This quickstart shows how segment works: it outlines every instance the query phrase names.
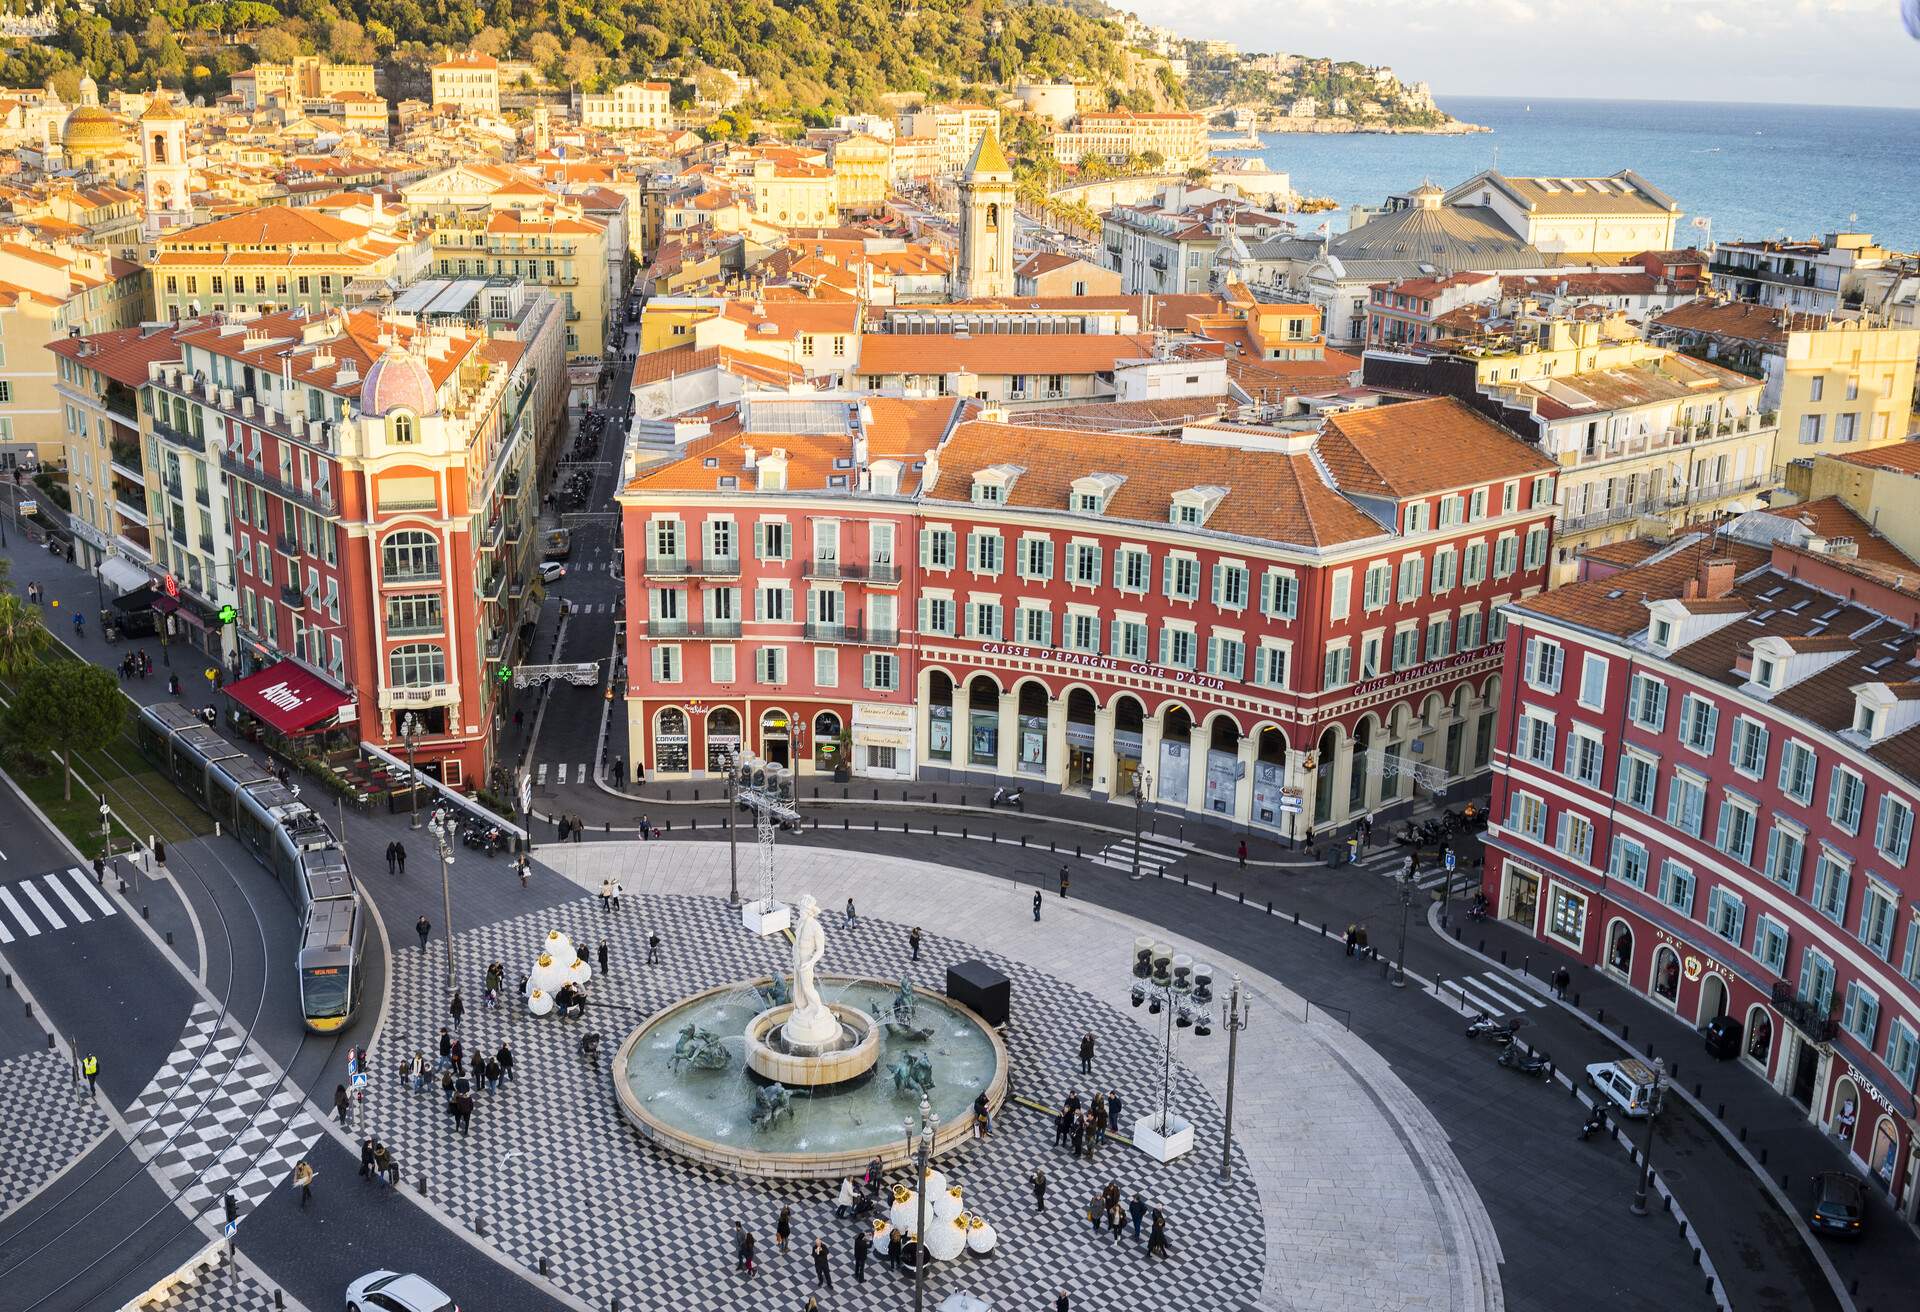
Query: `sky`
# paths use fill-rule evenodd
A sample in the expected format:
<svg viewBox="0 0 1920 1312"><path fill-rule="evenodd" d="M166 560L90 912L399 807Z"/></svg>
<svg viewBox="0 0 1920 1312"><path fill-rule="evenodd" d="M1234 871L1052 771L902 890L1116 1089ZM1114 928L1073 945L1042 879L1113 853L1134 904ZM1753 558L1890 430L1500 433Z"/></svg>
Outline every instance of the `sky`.
<svg viewBox="0 0 1920 1312"><path fill-rule="evenodd" d="M1116 7L1187 36L1230 39L1246 51L1281 51L1391 65L1403 81L1428 81L1437 94L1902 106L1920 108L1920 45L1902 25L1901 8L1920 9L1920 0L1282 0L1110 0Z"/></svg>

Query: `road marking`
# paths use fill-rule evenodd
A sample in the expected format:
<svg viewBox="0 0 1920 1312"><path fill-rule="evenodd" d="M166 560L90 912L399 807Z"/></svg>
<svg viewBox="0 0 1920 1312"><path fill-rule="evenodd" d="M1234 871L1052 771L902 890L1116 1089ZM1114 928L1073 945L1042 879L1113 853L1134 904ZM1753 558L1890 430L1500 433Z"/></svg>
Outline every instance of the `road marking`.
<svg viewBox="0 0 1920 1312"><path fill-rule="evenodd" d="M41 878L49 885L67 907L78 923L90 922L92 917L73 896L67 889L64 882L58 878L58 872L50 872Z"/></svg>
<svg viewBox="0 0 1920 1312"><path fill-rule="evenodd" d="M38 908L46 918L53 929L62 929L67 926L52 906L31 882L23 882L20 886L21 890Z"/></svg>
<svg viewBox="0 0 1920 1312"><path fill-rule="evenodd" d="M111 902L106 899L95 885L87 876L87 872L78 868L70 868L69 873L75 877L75 881L106 916L113 916L116 912Z"/></svg>
<svg viewBox="0 0 1920 1312"><path fill-rule="evenodd" d="M1465 993L1470 1004L1479 1009L1494 1014L1509 1014L1521 1010L1542 1007L1547 999L1522 986L1491 971L1479 975L1444 980L1438 985L1442 992Z"/></svg>
<svg viewBox="0 0 1920 1312"><path fill-rule="evenodd" d="M576 769L575 784L582 784L586 783L587 766L583 763L578 763Z"/></svg>
<svg viewBox="0 0 1920 1312"><path fill-rule="evenodd" d="M545 786L548 767L547 762L540 762L537 766L535 779L536 785Z"/></svg>
<svg viewBox="0 0 1920 1312"><path fill-rule="evenodd" d="M29 937L37 936L40 932L39 927L14 898L8 888L0 887L0 900L11 912Z"/></svg>

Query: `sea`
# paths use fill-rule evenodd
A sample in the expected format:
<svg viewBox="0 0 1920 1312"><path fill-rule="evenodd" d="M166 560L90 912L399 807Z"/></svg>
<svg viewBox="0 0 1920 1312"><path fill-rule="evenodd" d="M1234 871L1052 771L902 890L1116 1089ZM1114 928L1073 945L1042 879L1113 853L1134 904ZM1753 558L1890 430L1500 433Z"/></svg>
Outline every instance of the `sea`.
<svg viewBox="0 0 1920 1312"><path fill-rule="evenodd" d="M1515 176L1601 176L1630 168L1675 198L1685 215L1676 244L1704 246L1708 240L1804 237L1842 230L1871 232L1884 247L1920 251L1920 110L1723 103L1443 97L1437 103L1450 115L1493 131L1459 136L1264 134L1261 155L1276 171L1288 172L1297 193L1372 206L1427 179L1449 187L1493 166ZM1330 232L1345 229L1345 214L1329 212Z"/></svg>

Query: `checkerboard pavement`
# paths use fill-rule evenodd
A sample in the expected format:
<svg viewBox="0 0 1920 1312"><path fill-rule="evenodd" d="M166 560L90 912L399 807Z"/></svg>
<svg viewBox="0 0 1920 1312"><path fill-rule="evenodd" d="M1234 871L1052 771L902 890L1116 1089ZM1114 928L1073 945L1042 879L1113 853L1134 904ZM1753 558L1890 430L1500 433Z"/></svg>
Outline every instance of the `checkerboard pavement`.
<svg viewBox="0 0 1920 1312"><path fill-rule="evenodd" d="M0 1063L0 1180L0 1217L4 1217L83 1151L110 1123L85 1093L84 1085L75 1085L71 1063L58 1051L43 1048Z"/></svg>
<svg viewBox="0 0 1920 1312"><path fill-rule="evenodd" d="M515 1077L496 1093L479 1092L469 1137L454 1132L436 1087L413 1093L396 1073L416 1048L432 1052L446 1011L440 945L396 953L391 1016L372 1055L367 1124L394 1149L409 1182L423 1177L434 1201L529 1268L546 1258L557 1281L591 1304L709 1312L798 1307L814 1284L810 1248L816 1235L829 1240L836 1290L822 1302L837 1311L897 1306L905 1278L874 1265L864 1286L851 1279L852 1223L833 1218L835 1183L747 1181L678 1159L642 1138L619 1114L611 1088L610 1057L627 1030L684 994L781 969L788 957L784 939L752 939L721 900L628 895L612 917L591 897L477 929L457 939L466 1014L459 1032L468 1050L491 1054L505 1038L516 1053ZM1165 1166L1113 1144L1091 1165L1053 1147L1050 1118L1008 1103L988 1140L967 1144L939 1162L1000 1234L996 1252L937 1266L929 1274L929 1305L963 1289L1007 1310L1047 1306L1064 1283L1081 1306L1117 1309L1184 1307L1233 1312L1259 1297L1265 1261L1260 1203L1237 1146L1235 1178L1222 1183L1216 1162L1194 1153ZM1048 1036L1016 1026L1008 1042L1014 1090L1050 1102L1090 1082L1079 1074L1076 1043L1084 1031L1098 1035L1097 1081L1143 1112L1157 1093L1161 1064L1153 1039L1107 1005L1035 968L930 932L911 976L920 985L942 990L948 963L980 958L1012 980L1018 1016L1047 1017ZM608 938L612 970L593 986L592 1025L603 1033L602 1055L591 1064L577 1052L581 1025L531 1017L504 1001L496 1012L475 1003L486 962L507 966L509 993L552 927L588 947ZM1131 1238L1094 1238L1083 1213L1088 1198L1111 1179L1167 1210L1172 1258L1149 1260ZM891 980L900 972L906 927L865 918L830 932L824 971ZM733 1267L731 1225L737 1217L760 1239L761 1268L747 1297ZM1196 1078L1177 1065L1171 1074L1175 1106L1205 1123L1220 1114ZM772 1226L783 1203L795 1209L790 1253L776 1252ZM1036 1214L1028 1181L1036 1165L1049 1176L1047 1209ZM649 930L662 936L664 965L642 966Z"/></svg>
<svg viewBox="0 0 1920 1312"><path fill-rule="evenodd" d="M280 1185L321 1135L321 1127L305 1109L301 1093L221 1021L219 1011L204 1002L196 1004L179 1042L127 1113L136 1157L158 1170L165 1183L197 1211L222 1213L222 1197L232 1191L242 1218Z"/></svg>
<svg viewBox="0 0 1920 1312"><path fill-rule="evenodd" d="M272 1289L253 1276L247 1268L221 1260L216 1264L204 1255L181 1271L162 1293L132 1304L121 1312L273 1312L276 1307Z"/></svg>

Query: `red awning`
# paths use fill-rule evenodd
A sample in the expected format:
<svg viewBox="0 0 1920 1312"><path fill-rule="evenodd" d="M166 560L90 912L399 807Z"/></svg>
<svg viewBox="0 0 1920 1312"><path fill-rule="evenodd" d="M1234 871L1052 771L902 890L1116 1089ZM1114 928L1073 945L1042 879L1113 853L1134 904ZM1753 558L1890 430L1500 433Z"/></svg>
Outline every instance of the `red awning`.
<svg viewBox="0 0 1920 1312"><path fill-rule="evenodd" d="M243 708L283 734L295 735L332 719L352 698L292 661L285 660L227 686L222 690Z"/></svg>

